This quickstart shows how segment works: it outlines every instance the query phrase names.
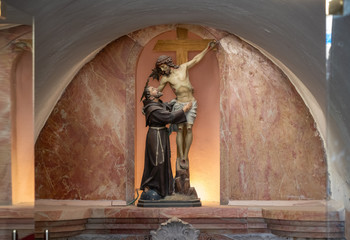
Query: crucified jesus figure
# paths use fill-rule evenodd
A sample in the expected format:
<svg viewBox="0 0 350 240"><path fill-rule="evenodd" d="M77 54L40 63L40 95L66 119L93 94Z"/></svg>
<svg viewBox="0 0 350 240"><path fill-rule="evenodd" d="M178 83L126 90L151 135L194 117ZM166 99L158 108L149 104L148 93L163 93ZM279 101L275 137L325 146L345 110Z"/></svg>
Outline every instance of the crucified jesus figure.
<svg viewBox="0 0 350 240"><path fill-rule="evenodd" d="M196 117L197 103L193 95L193 89L189 77L189 69L199 63L203 58L217 43L216 41L211 41L205 49L193 58L193 59L178 66L173 63L171 57L163 55L159 57L156 63L156 67L153 71L157 78L161 76L160 83L158 87L159 92L163 90L168 82L176 95L176 103L174 104L173 111L175 111L183 108L187 103L192 102L192 109L186 113L187 122L185 123L177 124L177 135L176 139L177 149L177 153L176 168L187 169L189 164L188 160L188 156L193 137L192 128Z"/></svg>

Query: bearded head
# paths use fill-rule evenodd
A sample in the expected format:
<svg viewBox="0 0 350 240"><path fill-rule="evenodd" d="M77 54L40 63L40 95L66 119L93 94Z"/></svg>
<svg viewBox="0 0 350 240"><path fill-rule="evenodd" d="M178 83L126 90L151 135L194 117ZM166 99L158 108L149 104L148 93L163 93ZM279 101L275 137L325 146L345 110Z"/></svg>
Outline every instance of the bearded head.
<svg viewBox="0 0 350 240"><path fill-rule="evenodd" d="M164 71L160 69L160 66L164 64L168 66L169 68L175 68L175 69L179 68L179 66L174 64L172 58L170 56L162 55L160 56L159 56L156 62L155 66L159 73L163 75L168 75L170 74L170 70L169 71Z"/></svg>

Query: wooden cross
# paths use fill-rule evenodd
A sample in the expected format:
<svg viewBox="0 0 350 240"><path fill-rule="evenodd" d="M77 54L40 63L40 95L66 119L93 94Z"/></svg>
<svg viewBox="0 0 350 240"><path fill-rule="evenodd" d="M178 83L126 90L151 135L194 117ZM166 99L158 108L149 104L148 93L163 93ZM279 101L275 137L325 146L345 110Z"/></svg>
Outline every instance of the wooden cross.
<svg viewBox="0 0 350 240"><path fill-rule="evenodd" d="M193 51L201 51L205 49L210 41L212 41L212 39L208 39L194 40L187 39L188 34L188 30L184 28L178 28L176 29L177 35L177 40L158 40L153 50L158 51L176 51L176 64L179 65L188 61L188 52Z"/></svg>

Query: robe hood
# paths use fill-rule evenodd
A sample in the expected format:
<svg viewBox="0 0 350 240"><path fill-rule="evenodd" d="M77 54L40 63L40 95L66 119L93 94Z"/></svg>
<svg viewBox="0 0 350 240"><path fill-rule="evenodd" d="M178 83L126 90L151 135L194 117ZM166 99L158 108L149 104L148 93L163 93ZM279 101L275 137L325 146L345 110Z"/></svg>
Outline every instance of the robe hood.
<svg viewBox="0 0 350 240"><path fill-rule="evenodd" d="M159 102L156 102L148 99L144 99L146 100L143 100L144 108L143 106L142 113L145 115L146 119L146 126L150 125L149 124L149 117L152 112L156 110L163 110L165 106L166 107L160 99L159 98Z"/></svg>

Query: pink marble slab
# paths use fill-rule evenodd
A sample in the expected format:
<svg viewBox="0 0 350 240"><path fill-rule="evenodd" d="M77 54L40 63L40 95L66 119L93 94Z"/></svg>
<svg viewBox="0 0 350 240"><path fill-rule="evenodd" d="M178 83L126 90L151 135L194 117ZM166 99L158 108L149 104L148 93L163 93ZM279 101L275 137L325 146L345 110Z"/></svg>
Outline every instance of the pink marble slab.
<svg viewBox="0 0 350 240"><path fill-rule="evenodd" d="M318 207L317 208L309 207L298 208L292 207L267 207L269 208L264 208L262 209L263 215L264 218L271 219L297 220L309 221L324 220L322 221L330 220L335 221L339 221L341 220L338 212L329 212L326 208Z"/></svg>
<svg viewBox="0 0 350 240"><path fill-rule="evenodd" d="M34 233L34 206L28 205L12 205L10 206L0 206L0 239L12 239L12 232L14 229L17 230L18 236L21 239L25 237Z"/></svg>
<svg viewBox="0 0 350 240"><path fill-rule="evenodd" d="M36 199L68 199L91 200L107 200L111 199L126 200L127 184L130 196L133 191L133 178L130 172L133 168L129 164L133 155L127 150L131 140L126 137L132 129L126 128L133 117L127 103L132 96L127 98L127 89L131 88L126 80L131 81L131 74L126 60L135 44L129 37L122 37L107 46L89 63L82 68L67 88L52 112L37 140L35 153L36 161Z"/></svg>
<svg viewBox="0 0 350 240"><path fill-rule="evenodd" d="M246 218L248 214L248 208L244 207L235 207L219 206L214 208L212 207L205 207L191 208L191 212L186 208L167 208L161 211L160 213L162 218L164 218L168 219L174 216L178 217L179 218L194 218L192 217L201 218L223 218L227 217L240 218Z"/></svg>
<svg viewBox="0 0 350 240"><path fill-rule="evenodd" d="M86 219L90 217L91 217L92 211L89 207L71 207L66 206L64 207L36 207L35 212L35 221L38 222L63 221L68 220L73 220Z"/></svg>
<svg viewBox="0 0 350 240"><path fill-rule="evenodd" d="M115 208L117 207L93 209L92 216L94 218L159 218L159 215L160 209L145 208L141 210L138 208L133 207L135 206L131 206L127 207L121 207Z"/></svg>
<svg viewBox="0 0 350 240"><path fill-rule="evenodd" d="M0 219L34 219L34 206L18 206L13 205L9 206L0 206Z"/></svg>
<svg viewBox="0 0 350 240"><path fill-rule="evenodd" d="M58 236L63 236L64 232L68 236L78 230L83 233L98 234L147 234L150 230L158 228L159 224L165 222L170 218L175 216L191 224L203 233L210 234L231 234L266 233L271 231L282 236L324 237L329 236L341 236L344 232L344 221L340 217L340 210L335 210L328 211L328 215L339 216L331 218L325 217L325 210L324 205L316 203L314 201L307 206L282 206L283 202L276 206L213 206L193 208L141 208L133 206L123 207L103 207L89 206L83 207L61 206L38 206L36 216L37 225L36 232L40 232L45 226ZM262 217L258 217L257 211L260 211ZM254 209L255 214L248 214ZM83 224L85 229L80 229ZM72 226L65 229L64 226Z"/></svg>
<svg viewBox="0 0 350 240"><path fill-rule="evenodd" d="M220 40L220 46L217 56L219 61L221 80L221 138L221 202L226 204L228 200L301 200L322 199L326 198L327 175L325 150L314 121L307 107L291 83L282 71L256 49L233 35L229 35Z"/></svg>

